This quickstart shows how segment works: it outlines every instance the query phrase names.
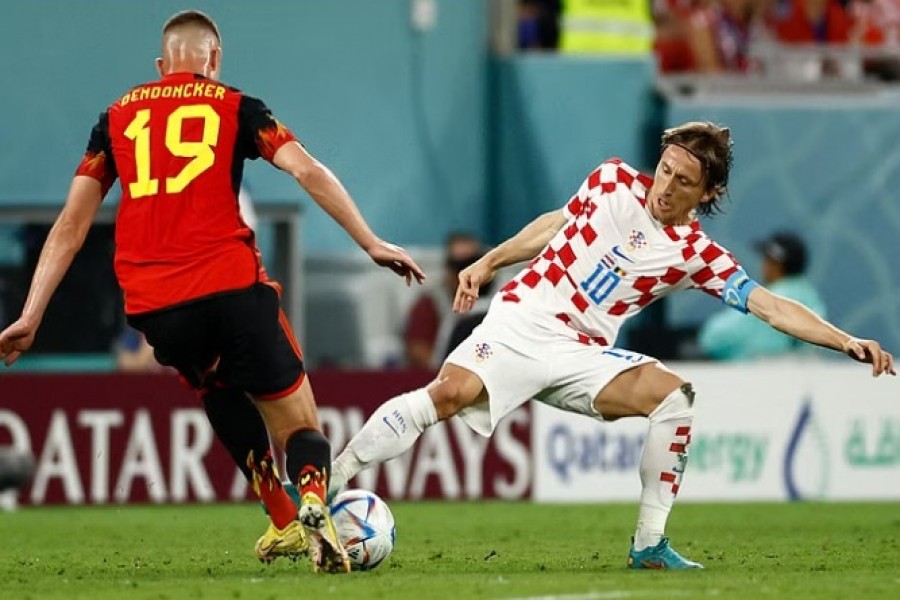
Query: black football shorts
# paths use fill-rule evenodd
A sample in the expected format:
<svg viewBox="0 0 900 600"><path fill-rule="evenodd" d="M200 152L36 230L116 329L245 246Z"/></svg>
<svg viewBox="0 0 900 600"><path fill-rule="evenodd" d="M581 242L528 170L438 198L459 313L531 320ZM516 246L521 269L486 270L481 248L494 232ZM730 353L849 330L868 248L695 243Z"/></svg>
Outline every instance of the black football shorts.
<svg viewBox="0 0 900 600"><path fill-rule="evenodd" d="M260 399L275 399L288 395L302 383L304 372L301 352L289 323L280 306L279 294L273 285L258 283L248 288L226 292L169 308L127 317L129 325L144 333L159 363L176 369L192 388L199 390L214 386L240 389Z"/></svg>

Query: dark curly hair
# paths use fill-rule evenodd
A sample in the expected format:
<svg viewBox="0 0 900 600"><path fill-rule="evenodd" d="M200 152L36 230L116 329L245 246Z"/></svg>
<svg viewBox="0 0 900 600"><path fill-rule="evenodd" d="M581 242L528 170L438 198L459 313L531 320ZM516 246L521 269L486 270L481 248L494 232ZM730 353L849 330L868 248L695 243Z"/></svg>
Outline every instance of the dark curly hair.
<svg viewBox="0 0 900 600"><path fill-rule="evenodd" d="M733 160L733 144L729 129L710 122L688 122L681 125L665 130L661 139L663 151L669 145L680 146L698 159L702 167L706 191L713 191L713 197L709 202L701 203L696 210L701 215L706 216L722 210L719 203L726 194L729 175Z"/></svg>

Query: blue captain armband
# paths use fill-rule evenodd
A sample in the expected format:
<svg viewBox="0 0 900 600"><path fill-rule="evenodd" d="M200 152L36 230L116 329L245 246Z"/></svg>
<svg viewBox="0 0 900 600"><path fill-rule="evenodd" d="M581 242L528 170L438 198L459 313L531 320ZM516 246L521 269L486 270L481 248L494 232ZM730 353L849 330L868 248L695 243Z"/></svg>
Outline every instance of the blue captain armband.
<svg viewBox="0 0 900 600"><path fill-rule="evenodd" d="M748 310L747 302L750 294L755 288L759 287L758 283L749 277L743 269L739 269L728 278L722 291L721 300L728 306L746 314Z"/></svg>

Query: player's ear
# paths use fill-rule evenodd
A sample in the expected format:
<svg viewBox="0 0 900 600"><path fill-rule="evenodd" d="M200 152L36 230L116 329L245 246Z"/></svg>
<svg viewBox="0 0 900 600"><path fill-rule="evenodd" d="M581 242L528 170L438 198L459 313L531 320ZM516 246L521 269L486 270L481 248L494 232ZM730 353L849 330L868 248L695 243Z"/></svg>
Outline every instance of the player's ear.
<svg viewBox="0 0 900 600"><path fill-rule="evenodd" d="M163 59L159 57L155 59L155 63L158 71L161 77L165 75L163 68Z"/></svg>
<svg viewBox="0 0 900 600"><path fill-rule="evenodd" d="M700 201L701 204L711 202L724 193L724 186L715 186L717 187L710 188L705 191Z"/></svg>
<svg viewBox="0 0 900 600"><path fill-rule="evenodd" d="M218 80L221 66L222 51L221 46L211 49L209 57L209 65L210 77L213 79Z"/></svg>

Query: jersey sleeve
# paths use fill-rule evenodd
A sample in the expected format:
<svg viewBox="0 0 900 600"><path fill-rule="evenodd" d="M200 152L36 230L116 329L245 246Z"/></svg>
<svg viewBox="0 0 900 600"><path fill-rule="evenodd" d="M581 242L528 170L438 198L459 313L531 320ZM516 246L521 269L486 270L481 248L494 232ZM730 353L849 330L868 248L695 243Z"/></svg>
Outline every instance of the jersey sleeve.
<svg viewBox="0 0 900 600"><path fill-rule="evenodd" d="M117 172L113 157L108 124L108 110L99 115L97 124L92 129L85 153L74 175L83 175L97 179L101 184L104 197L117 178Z"/></svg>
<svg viewBox="0 0 900 600"><path fill-rule="evenodd" d="M273 116L269 108L259 99L245 95L241 98L239 110L239 135L244 155L248 159L254 160L260 157L271 162L276 152L286 143L296 141L294 134Z"/></svg>
<svg viewBox="0 0 900 600"><path fill-rule="evenodd" d="M691 287L697 288L714 297L724 301L723 293L730 278L736 273L744 270L732 254L722 246L708 238L704 237L702 241L693 246L696 253L689 262Z"/></svg>

